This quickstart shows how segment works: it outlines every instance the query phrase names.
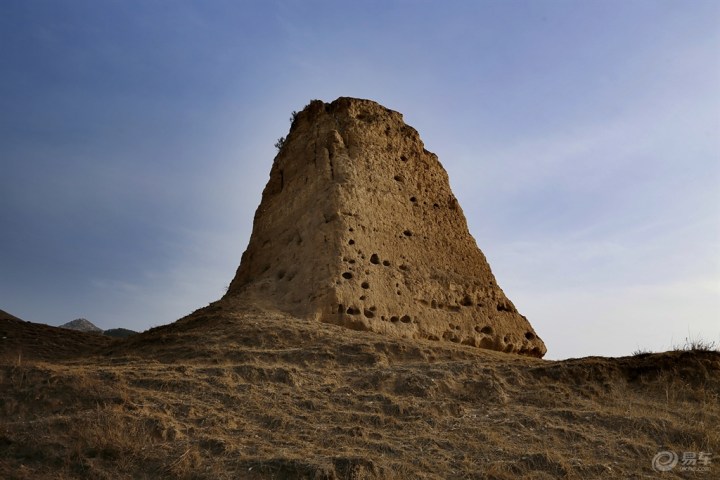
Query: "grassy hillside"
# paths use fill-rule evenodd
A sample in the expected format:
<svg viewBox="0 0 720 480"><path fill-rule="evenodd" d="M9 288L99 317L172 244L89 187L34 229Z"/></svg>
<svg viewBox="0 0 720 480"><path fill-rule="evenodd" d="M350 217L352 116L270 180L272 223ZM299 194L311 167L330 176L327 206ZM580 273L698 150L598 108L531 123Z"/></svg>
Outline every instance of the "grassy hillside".
<svg viewBox="0 0 720 480"><path fill-rule="evenodd" d="M665 474L652 471L652 458L661 451L719 453L720 442L720 353L707 351L677 351L620 358L588 358L559 361L545 361L438 342L393 340L374 334L298 320L279 313L216 304L173 324L122 340L109 340L90 349L73 335L51 337L59 346L57 359L45 342L43 325L34 338L25 332L24 346L16 341L0 344L0 478L54 478L321 479L466 478L471 479L720 478L720 458L713 458L706 470L680 471L680 465ZM7 320L0 320L8 339L16 335ZM77 343L75 356L66 353Z"/></svg>

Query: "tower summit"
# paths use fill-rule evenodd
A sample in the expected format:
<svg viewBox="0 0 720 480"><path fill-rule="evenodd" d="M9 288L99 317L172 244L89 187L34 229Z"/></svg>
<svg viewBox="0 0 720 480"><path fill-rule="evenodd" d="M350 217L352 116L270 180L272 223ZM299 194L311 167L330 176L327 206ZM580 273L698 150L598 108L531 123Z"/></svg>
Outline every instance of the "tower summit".
<svg viewBox="0 0 720 480"><path fill-rule="evenodd" d="M401 114L368 100L341 97L330 104L315 100L295 116L290 132L275 159L255 217L250 241L224 299L242 297L277 308L296 316L392 336L452 342L542 358L547 349L526 318L521 315L499 287L487 261L469 232L464 214L450 188L448 177L436 155L426 150L416 131L404 123Z"/></svg>

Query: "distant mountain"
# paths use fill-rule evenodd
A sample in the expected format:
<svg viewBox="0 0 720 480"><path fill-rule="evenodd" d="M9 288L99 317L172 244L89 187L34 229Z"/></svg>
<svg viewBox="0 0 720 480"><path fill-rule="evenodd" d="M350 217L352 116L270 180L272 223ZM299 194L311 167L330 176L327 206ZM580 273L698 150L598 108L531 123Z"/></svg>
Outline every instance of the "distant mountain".
<svg viewBox="0 0 720 480"><path fill-rule="evenodd" d="M74 330L91 333L95 333L102 334L103 330L98 327L88 320L83 318L79 318L59 326L63 328Z"/></svg>
<svg viewBox="0 0 720 480"><path fill-rule="evenodd" d="M129 329L121 328L114 328L103 331L103 335L115 338L126 338L133 335L137 334L138 332Z"/></svg>
<svg viewBox="0 0 720 480"><path fill-rule="evenodd" d="M136 334L139 332L124 328L117 328L109 329L104 331L85 318L80 318L59 326L62 328L80 331L88 333L95 333L115 338L126 338Z"/></svg>

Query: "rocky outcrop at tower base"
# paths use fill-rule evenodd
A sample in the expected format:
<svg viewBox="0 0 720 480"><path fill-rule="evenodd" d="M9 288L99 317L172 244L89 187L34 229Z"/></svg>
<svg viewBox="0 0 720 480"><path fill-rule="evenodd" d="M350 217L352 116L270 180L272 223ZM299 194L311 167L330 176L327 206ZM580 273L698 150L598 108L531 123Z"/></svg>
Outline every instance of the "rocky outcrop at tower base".
<svg viewBox="0 0 720 480"><path fill-rule="evenodd" d="M244 297L269 304L297 316L393 336L453 342L479 347L540 357L546 353L545 345L500 289L485 258L469 232L462 210L450 188L447 174L434 154L426 150L416 131L404 123L401 114L368 100L341 98L331 103L313 101L295 117L289 134L276 157L255 218L250 242L225 298Z"/></svg>

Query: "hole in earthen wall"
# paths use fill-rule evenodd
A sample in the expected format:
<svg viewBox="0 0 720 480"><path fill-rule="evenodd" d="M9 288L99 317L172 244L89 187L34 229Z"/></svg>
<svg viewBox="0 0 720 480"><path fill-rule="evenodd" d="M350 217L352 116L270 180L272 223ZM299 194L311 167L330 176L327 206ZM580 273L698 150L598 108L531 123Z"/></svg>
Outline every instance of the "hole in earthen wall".
<svg viewBox="0 0 720 480"><path fill-rule="evenodd" d="M460 304L463 306L469 306L473 305L473 302L469 295L465 295L461 301Z"/></svg>
<svg viewBox="0 0 720 480"><path fill-rule="evenodd" d="M362 282L361 287L364 289L368 289L369 287L369 283L367 282Z"/></svg>
<svg viewBox="0 0 720 480"><path fill-rule="evenodd" d="M385 259L382 263L383 265L387 267L388 266L390 266L390 261L386 260Z"/></svg>
<svg viewBox="0 0 720 480"><path fill-rule="evenodd" d="M504 303L501 303L496 306L497 311L511 312L511 310L512 310L508 304Z"/></svg>
<svg viewBox="0 0 720 480"><path fill-rule="evenodd" d="M529 331L525 333L525 338L529 340L533 340L536 338L535 334Z"/></svg>
<svg viewBox="0 0 720 480"><path fill-rule="evenodd" d="M410 323L411 321L411 317L407 315L403 315L400 320L401 322L406 323Z"/></svg>
<svg viewBox="0 0 720 480"><path fill-rule="evenodd" d="M356 242L352 239L351 238L348 242L349 245L354 245L355 243Z"/></svg>
<svg viewBox="0 0 720 480"><path fill-rule="evenodd" d="M365 317L370 318L374 318L375 314L370 310L368 309L364 309L364 313Z"/></svg>
<svg viewBox="0 0 720 480"><path fill-rule="evenodd" d="M395 316L391 316L390 321L394 323L399 321L399 317Z"/></svg>
<svg viewBox="0 0 720 480"><path fill-rule="evenodd" d="M375 253L373 254L372 254L370 258L370 262L373 264L378 264L380 263L379 256Z"/></svg>
<svg viewBox="0 0 720 480"><path fill-rule="evenodd" d="M411 231L409 230L405 230L403 233L404 235L409 237L413 235Z"/></svg>
<svg viewBox="0 0 720 480"><path fill-rule="evenodd" d="M480 333L486 334L489 335L493 334L493 328L489 326L485 326L481 328L480 328L476 326L475 329L477 331Z"/></svg>
<svg viewBox="0 0 720 480"><path fill-rule="evenodd" d="M352 273L350 272L344 272L342 275L343 278L348 279L352 279L353 277Z"/></svg>

